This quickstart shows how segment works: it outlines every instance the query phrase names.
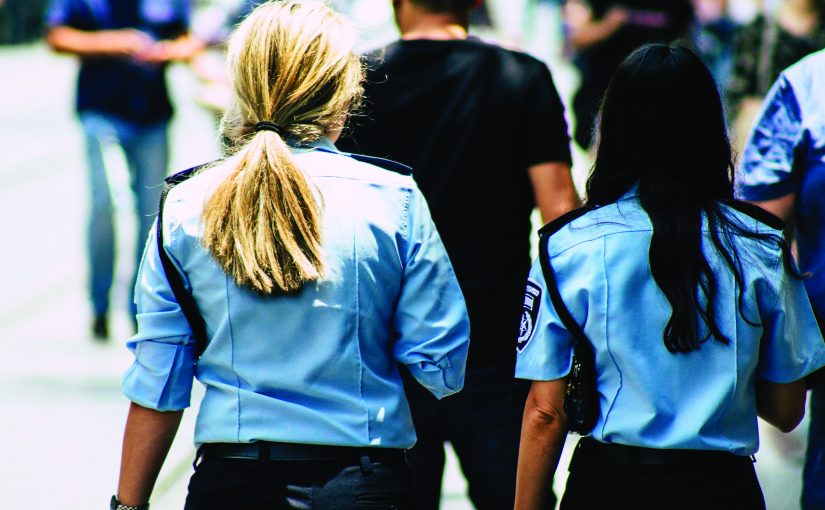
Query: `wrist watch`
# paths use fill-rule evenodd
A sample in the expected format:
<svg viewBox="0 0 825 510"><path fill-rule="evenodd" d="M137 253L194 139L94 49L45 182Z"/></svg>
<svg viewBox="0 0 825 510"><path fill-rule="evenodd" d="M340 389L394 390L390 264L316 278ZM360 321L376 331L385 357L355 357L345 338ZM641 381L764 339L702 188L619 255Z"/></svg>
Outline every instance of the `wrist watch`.
<svg viewBox="0 0 825 510"><path fill-rule="evenodd" d="M118 500L117 495L112 495L110 502L110 510L149 510L149 504L148 502L144 504L135 506L124 505Z"/></svg>

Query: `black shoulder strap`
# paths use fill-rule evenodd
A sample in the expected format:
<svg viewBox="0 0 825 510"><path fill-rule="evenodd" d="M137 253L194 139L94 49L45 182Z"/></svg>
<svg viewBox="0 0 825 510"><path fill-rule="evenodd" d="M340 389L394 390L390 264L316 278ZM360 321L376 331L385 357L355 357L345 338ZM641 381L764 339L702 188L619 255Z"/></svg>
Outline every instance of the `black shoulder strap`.
<svg viewBox="0 0 825 510"><path fill-rule="evenodd" d="M567 212L544 225L539 231L539 236L549 236L560 230L561 228L587 213L595 209L595 207L581 207Z"/></svg>
<svg viewBox="0 0 825 510"><path fill-rule="evenodd" d="M571 369L567 382L563 409L568 413L570 430L583 435L589 435L598 420L599 412L599 397L596 384L595 351L580 325L576 322L565 305L560 293L557 280L551 263L548 245L551 236L565 225L586 213L593 208L584 208L573 211L550 223L541 232L539 257L549 297L564 327L569 331L573 338Z"/></svg>
<svg viewBox="0 0 825 510"><path fill-rule="evenodd" d="M183 279L164 248L163 235L163 214L164 206L168 193L176 185L189 179L205 165L201 165L183 171L166 178L162 189L158 212L157 229L157 237L158 251L165 274L171 289L192 330L195 341L195 351L196 359L200 357L205 349L207 340L205 324L202 316L193 297L187 290L184 284Z"/></svg>
<svg viewBox="0 0 825 510"><path fill-rule="evenodd" d="M726 200L722 203L776 230L784 230L786 226L782 219L761 207L752 203L739 200Z"/></svg>
<svg viewBox="0 0 825 510"><path fill-rule="evenodd" d="M575 341L585 340L584 344L587 344L585 333L569 312L561 296L555 274L550 261L548 246L550 237L564 226L592 210L592 208L583 207L569 212L546 224L539 232L540 236L539 247L539 258L549 297L560 319L565 327L573 336Z"/></svg>

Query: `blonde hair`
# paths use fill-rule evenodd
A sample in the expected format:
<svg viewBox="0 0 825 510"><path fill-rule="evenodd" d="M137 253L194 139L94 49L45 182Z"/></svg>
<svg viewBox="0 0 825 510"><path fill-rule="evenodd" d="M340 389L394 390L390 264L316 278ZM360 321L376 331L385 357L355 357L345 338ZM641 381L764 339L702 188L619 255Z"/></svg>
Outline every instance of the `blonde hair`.
<svg viewBox="0 0 825 510"><path fill-rule="evenodd" d="M272 1L257 7L236 29L228 42L227 59L233 82L233 103L221 121L221 134L237 164L207 202L204 212L204 245L236 283L264 294L295 292L307 282L318 280L324 273L321 240L321 207L304 173L296 166L287 143L299 145L318 140L326 133L342 128L350 110L359 104L362 93L363 68L360 59L354 54L355 30L345 19L323 4L293 1ZM259 122L273 122L279 127L278 131L254 129Z"/></svg>

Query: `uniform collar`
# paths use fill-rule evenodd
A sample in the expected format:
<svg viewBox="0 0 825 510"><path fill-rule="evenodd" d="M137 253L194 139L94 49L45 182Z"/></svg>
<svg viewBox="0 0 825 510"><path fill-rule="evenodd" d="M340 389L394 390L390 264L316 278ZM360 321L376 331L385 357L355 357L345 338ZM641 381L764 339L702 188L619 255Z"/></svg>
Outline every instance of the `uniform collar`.
<svg viewBox="0 0 825 510"><path fill-rule="evenodd" d="M639 183L637 182L630 186L626 192L619 197L618 201L626 200L638 197L638 191Z"/></svg>
<svg viewBox="0 0 825 510"><path fill-rule="evenodd" d="M331 140L327 136L322 136L317 140L309 142L294 142L291 140L287 140L287 143L296 151L303 151L318 150L325 152L339 153L340 152Z"/></svg>

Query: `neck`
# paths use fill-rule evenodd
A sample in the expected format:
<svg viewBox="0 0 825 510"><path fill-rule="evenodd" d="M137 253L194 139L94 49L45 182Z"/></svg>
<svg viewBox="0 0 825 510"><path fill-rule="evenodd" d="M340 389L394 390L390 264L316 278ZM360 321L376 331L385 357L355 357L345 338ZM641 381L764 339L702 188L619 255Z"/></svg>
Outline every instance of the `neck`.
<svg viewBox="0 0 825 510"><path fill-rule="evenodd" d="M801 0L787 0L781 4L776 14L776 18L781 27L788 32L798 37L805 37L810 35L815 29L818 23L819 16L817 11L809 1Z"/></svg>
<svg viewBox="0 0 825 510"><path fill-rule="evenodd" d="M401 6L396 9L396 20L403 40L425 39L442 40L449 40L466 39L468 35L469 13L460 14L450 13L434 13L423 10L408 2L404 2Z"/></svg>

